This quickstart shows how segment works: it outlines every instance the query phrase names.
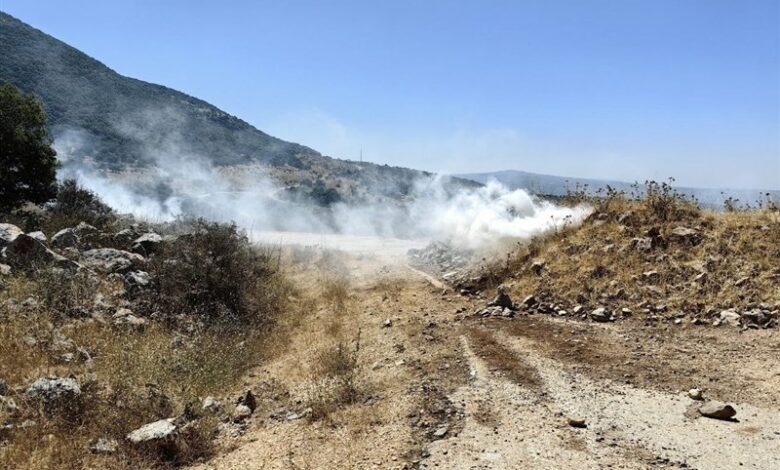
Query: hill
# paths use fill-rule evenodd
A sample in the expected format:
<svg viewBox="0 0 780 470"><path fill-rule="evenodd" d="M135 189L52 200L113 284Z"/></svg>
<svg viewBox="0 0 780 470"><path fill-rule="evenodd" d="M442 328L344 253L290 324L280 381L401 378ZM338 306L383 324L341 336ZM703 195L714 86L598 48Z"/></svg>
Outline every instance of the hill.
<svg viewBox="0 0 780 470"><path fill-rule="evenodd" d="M258 171L271 177L295 197L307 196L324 205L337 200L358 201L376 197L398 200L408 195L414 180L431 174L414 170L360 162L350 162L327 157L308 147L276 138L202 100L166 87L121 75L102 63L65 43L5 13L0 12L0 82L9 82L24 91L39 96L47 113L50 131L60 142L73 143L65 156L74 164L89 163L91 168L111 174L130 171L135 174L160 165L162 159L167 166L181 166L181 162L196 157L210 167L219 167L232 174L246 170L246 178L257 176ZM457 181L456 185L474 186L472 182Z"/></svg>
<svg viewBox="0 0 780 470"><path fill-rule="evenodd" d="M604 189L608 186L616 190L629 193L637 190L635 183L613 180L566 177L511 170L493 172L462 174L456 176L482 183L492 180L499 181L510 189L525 189L535 194L540 194L558 196L565 196L567 191L586 186L589 191L595 191L600 188ZM675 187L679 193L696 198L703 207L722 208L729 197L739 205L749 204L754 207L758 201L765 201L768 194L774 202L780 201L780 191L772 190L720 188L709 188Z"/></svg>

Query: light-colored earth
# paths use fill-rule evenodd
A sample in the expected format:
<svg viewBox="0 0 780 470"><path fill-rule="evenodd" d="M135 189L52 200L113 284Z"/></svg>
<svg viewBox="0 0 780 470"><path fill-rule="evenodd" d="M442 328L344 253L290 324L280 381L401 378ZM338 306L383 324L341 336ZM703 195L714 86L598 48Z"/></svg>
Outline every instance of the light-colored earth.
<svg viewBox="0 0 780 470"><path fill-rule="evenodd" d="M349 468L512 469L745 469L780 469L780 333L771 330L751 331L670 325L646 326L637 319L608 325L537 316L487 320L468 316L486 299L468 299L431 283L430 277L405 265L402 257L376 259L358 248L358 256L344 256L343 269L350 277L350 296L343 307L305 312L276 357L247 377L245 385L254 390L262 402L242 435L220 437L221 453L196 469L345 469ZM359 334L360 401L342 407L323 420L288 419L278 410L302 412L317 389L313 368L318 352L341 341L353 345ZM686 391L696 386L704 390L706 397L731 403L737 410L736 421L721 421L699 416ZM304 284L316 276L305 266L293 274ZM574 428L567 423L573 417L585 419L587 428ZM382 327L385 319L391 319L392 327ZM276 234L287 242L295 237ZM396 250L403 243L387 242Z"/></svg>

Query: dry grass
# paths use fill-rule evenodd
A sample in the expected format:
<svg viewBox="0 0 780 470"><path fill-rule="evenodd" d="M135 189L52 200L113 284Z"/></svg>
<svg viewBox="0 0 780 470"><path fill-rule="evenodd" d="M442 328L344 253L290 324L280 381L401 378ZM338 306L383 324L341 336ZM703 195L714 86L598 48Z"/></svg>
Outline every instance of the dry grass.
<svg viewBox="0 0 780 470"><path fill-rule="evenodd" d="M569 309L578 304L591 308L605 305L616 309L627 307L634 310L663 305L663 310L670 315L681 313L707 316L725 308L745 308L751 304L764 302L772 306L780 305L780 219L780 213L771 209L718 213L701 210L692 202L676 196L670 190L657 187L642 198L633 198L613 192L603 199L591 200L596 209L581 227L565 230L520 246L504 261L495 265L491 273L498 282L509 283L513 294L520 298L533 293L540 300ZM699 239L684 240L675 237L672 232L677 226L697 230ZM651 248L643 249L637 245L637 238L653 243ZM535 261L544 261L544 269L536 273L531 267ZM647 271L658 271L652 279L642 276Z"/></svg>
<svg viewBox="0 0 780 470"><path fill-rule="evenodd" d="M317 420L326 418L338 409L358 402L362 396L362 379L360 363L360 332L351 344L339 341L335 346L322 350L315 356L312 368L312 384L308 405L311 409L310 419Z"/></svg>
<svg viewBox="0 0 780 470"><path fill-rule="evenodd" d="M139 468L182 465L207 458L213 451L212 442L219 423L213 417L203 416L182 428L171 446L136 448L125 442L126 434L146 423L180 415L189 404L197 411L204 396L223 396L233 391L251 368L283 349L285 332L299 321L293 308L295 293L275 257L254 250L233 229L210 226L199 232L206 239L181 238L182 242L150 261L151 269L173 259L180 272L154 271L157 278L166 280L165 301L155 302L154 296L130 296L115 277L83 272L71 277L43 269L2 278L0 294L0 376L9 386L8 397L18 404L18 412L0 411L0 468L19 469L78 468ZM48 375L76 378L83 393L65 409L44 409L26 398L25 391L32 381ZM139 317L150 311L145 327L136 329L114 324L111 316L118 306L130 307ZM118 452L109 456L90 453L89 447L99 438L115 439L120 444ZM229 247L219 255L209 253L205 246L216 237ZM188 285L174 283L187 276L196 276L199 269L206 274ZM203 308L212 307L219 310L211 315ZM246 275L248 280L234 279L237 275ZM188 252L186 241L195 243ZM155 320L177 318L176 322Z"/></svg>

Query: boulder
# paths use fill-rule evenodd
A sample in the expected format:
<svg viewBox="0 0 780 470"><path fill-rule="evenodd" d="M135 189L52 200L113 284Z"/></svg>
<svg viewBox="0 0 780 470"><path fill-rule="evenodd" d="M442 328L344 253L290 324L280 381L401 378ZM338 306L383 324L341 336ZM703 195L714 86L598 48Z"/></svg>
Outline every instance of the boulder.
<svg viewBox="0 0 780 470"><path fill-rule="evenodd" d="M162 237L155 233L149 233L143 234L143 235L134 240L130 251L141 254L145 256L157 252L162 242Z"/></svg>
<svg viewBox="0 0 780 470"><path fill-rule="evenodd" d="M81 259L83 264L89 267L108 273L123 273L135 268L141 267L144 263L145 259L140 255L126 251L110 248L101 248L88 250L82 253Z"/></svg>
<svg viewBox="0 0 780 470"><path fill-rule="evenodd" d="M41 402L47 405L62 404L77 397L81 394L81 390L76 380L72 378L64 378L51 376L37 380L27 389L27 395L30 399Z"/></svg>
<svg viewBox="0 0 780 470"><path fill-rule="evenodd" d="M131 229L123 229L112 236L114 242L117 246L128 247L128 248L132 246L134 240L138 238L139 234L135 230Z"/></svg>
<svg viewBox="0 0 780 470"><path fill-rule="evenodd" d="M126 436L127 440L136 445L147 443L165 441L171 439L176 435L177 427L173 422L174 418L169 418L149 423L131 432Z"/></svg>
<svg viewBox="0 0 780 470"><path fill-rule="evenodd" d="M11 266L17 267L28 268L43 265L53 264L58 267L65 269L76 269L80 266L76 263L48 249L42 242L26 234L20 234L2 250L6 259Z"/></svg>
<svg viewBox="0 0 780 470"><path fill-rule="evenodd" d="M54 247L61 249L72 247L73 248L77 248L79 244L79 237L76 232L74 228L66 228L59 231L54 235L52 236L51 243Z"/></svg>
<svg viewBox="0 0 780 470"><path fill-rule="evenodd" d="M24 233L21 229L14 225L5 223L0 223L0 248L6 246L20 235Z"/></svg>
<svg viewBox="0 0 780 470"><path fill-rule="evenodd" d="M136 291L144 289L151 286L152 280L151 275L147 272L138 270L140 271L133 271L129 272L123 276L123 280L126 288L129 291Z"/></svg>
<svg viewBox="0 0 780 470"><path fill-rule="evenodd" d="M701 405L698 410L701 415L710 418L724 420L731 420L736 414L736 410L731 405L716 401L710 401Z"/></svg>

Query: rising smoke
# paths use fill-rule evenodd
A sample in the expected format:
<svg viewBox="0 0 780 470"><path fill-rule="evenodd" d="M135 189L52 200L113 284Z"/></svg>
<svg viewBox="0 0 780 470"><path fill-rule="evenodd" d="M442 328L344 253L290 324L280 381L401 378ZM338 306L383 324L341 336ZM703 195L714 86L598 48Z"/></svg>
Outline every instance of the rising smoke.
<svg viewBox="0 0 780 470"><path fill-rule="evenodd" d="M253 173L250 184L239 185L211 165L208 159L192 151L174 130L166 133L163 139L151 134L143 123L171 122L170 116L156 114L120 124L119 128L130 138L147 143L143 149L144 157L155 164L142 171L117 174L102 173L90 164L83 150L90 148L88 137L82 132L72 130L58 135L54 145L62 162L59 178L75 178L82 185L98 194L106 203L118 211L132 214L139 218L160 222L191 216L226 222L234 222L249 231L272 230L442 240L464 248L481 248L506 238L525 239L572 224L577 224L590 213L587 207L562 207L538 199L521 190L510 191L498 182L492 182L482 187L447 190L442 177L422 177L415 181L409 198L404 202L381 200L357 203L339 202L323 208L312 201L293 198L269 178Z"/></svg>

